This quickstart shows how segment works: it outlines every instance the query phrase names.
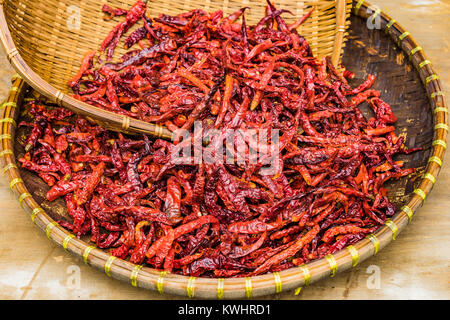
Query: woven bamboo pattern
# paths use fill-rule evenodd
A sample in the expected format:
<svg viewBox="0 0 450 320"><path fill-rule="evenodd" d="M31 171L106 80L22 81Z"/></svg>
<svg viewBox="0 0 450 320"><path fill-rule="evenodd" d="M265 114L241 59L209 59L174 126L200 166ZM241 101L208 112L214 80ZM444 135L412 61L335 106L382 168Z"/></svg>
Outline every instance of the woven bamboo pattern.
<svg viewBox="0 0 450 320"><path fill-rule="evenodd" d="M88 116L99 124L112 130L126 132L145 133L164 138L170 138L172 133L165 128L116 114L87 104L71 98L67 82L78 72L83 57L87 51L98 49L101 43L110 30L120 21L120 17L105 21L101 9L104 4L125 9L129 9L136 0L87 1L83 0L44 0L40 1L30 0L5 0L1 3L0 18L0 36L9 60L21 76L35 89L59 104L83 115ZM351 0L310 0L298 1L278 0L273 2L277 7L290 10L293 15L285 14L286 21L294 21L315 7L312 15L297 29L309 42L314 54L319 57L331 56L333 63L337 65L342 55L351 7ZM208 12L223 10L225 14L230 14L245 6L252 7L246 15L247 23L254 24L263 17L266 4L265 0L251 1L246 0L238 1L234 0L212 1L187 0L174 2L159 0L152 0L147 2L148 14L151 18L161 14L175 15L193 9L202 9ZM127 52L120 42L112 61ZM136 26L126 34L135 30Z"/></svg>
<svg viewBox="0 0 450 320"><path fill-rule="evenodd" d="M326 277L332 276L357 265L378 252L398 236L411 220L414 214L429 194L439 174L447 141L448 125L448 110L442 94L442 86L437 76L428 81L429 77L436 74L432 67L432 63L423 63L429 60L421 49L410 55L411 51L418 46L410 34L398 40L406 31L396 22L384 13L380 11L382 29L386 31L394 43L399 43L406 57L411 56L411 63L417 70L429 101L427 113L433 118L433 136L430 140L430 153L427 160L422 159L426 164L423 176L415 184L415 188L396 215L387 221L385 225L366 238L331 255L304 265L279 272L248 278L236 278L218 279L187 277L158 271L150 268L138 266L117 258L113 258L107 253L77 238L57 224L35 200L20 174L15 158L14 150L16 129L15 124L19 120L21 106L30 89L19 76L13 77L13 84L7 100L3 103L0 113L0 157L4 172L9 180L11 188L34 223L46 233L48 237L69 252L79 257L86 263L114 278L127 282L131 285L165 293L180 295L191 298L228 299L255 297L290 290L299 295L302 287ZM370 18L374 10L369 10L370 5L362 0L353 4L359 4L355 13L364 19ZM432 143L432 141L442 141L439 143Z"/></svg>

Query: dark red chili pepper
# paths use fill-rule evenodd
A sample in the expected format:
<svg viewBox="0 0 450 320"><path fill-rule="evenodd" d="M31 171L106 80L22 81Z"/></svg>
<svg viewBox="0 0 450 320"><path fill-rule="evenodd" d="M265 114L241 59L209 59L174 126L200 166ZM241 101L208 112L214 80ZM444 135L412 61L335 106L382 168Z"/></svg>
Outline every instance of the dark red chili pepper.
<svg viewBox="0 0 450 320"><path fill-rule="evenodd" d="M363 228L353 225L346 225L342 226L339 226L333 227L327 230L324 235L322 239L323 242L328 243L332 240L334 236L341 234L346 234L350 233L354 234L363 233L369 233L372 231L371 229Z"/></svg>
<svg viewBox="0 0 450 320"><path fill-rule="evenodd" d="M269 38L261 43L255 46L247 55L245 59L247 61L249 61L254 57L272 47L273 45L272 41Z"/></svg>
<svg viewBox="0 0 450 320"><path fill-rule="evenodd" d="M224 95L222 100L222 104L217 118L215 123L215 127L217 128L221 126L224 117L229 109L229 108L234 86L234 79L231 75L227 74L225 78L225 84Z"/></svg>
<svg viewBox="0 0 450 320"><path fill-rule="evenodd" d="M288 28L291 31L298 28L303 22L305 22L312 13L316 8L315 6L303 16L295 22L289 25Z"/></svg>
<svg viewBox="0 0 450 320"><path fill-rule="evenodd" d="M115 26L102 43L100 47L100 54L107 50L107 60L111 59L113 55L115 47L116 47L119 40L137 21L141 19L145 12L146 8L146 0L139 0L133 5L127 13L124 21Z"/></svg>
<svg viewBox="0 0 450 320"><path fill-rule="evenodd" d="M266 233L263 233L258 240L253 243L249 245L245 245L240 247L236 246L234 247L228 256L231 258L238 258L243 257L253 252L261 247L266 239Z"/></svg>
<svg viewBox="0 0 450 320"><path fill-rule="evenodd" d="M211 88L202 101L202 102L197 105L192 112L186 122L182 127L181 129L185 130L189 130L197 119L199 118L201 114L208 106L215 94L219 88L223 81L225 76L223 74L219 79ZM174 140L177 141L177 139Z"/></svg>
<svg viewBox="0 0 450 320"><path fill-rule="evenodd" d="M189 255L176 260L174 260L174 267L176 268L180 268L186 265L189 265L196 260L200 258L203 254L204 253L200 252L192 255Z"/></svg>
<svg viewBox="0 0 450 320"><path fill-rule="evenodd" d="M366 80L360 85L356 88L353 89L346 92L344 93L347 95L355 95L368 89L372 86L375 80L375 76L370 74L369 74Z"/></svg>
<svg viewBox="0 0 450 320"><path fill-rule="evenodd" d="M170 222L174 224L180 221L181 217L181 213L180 209L181 205L181 190L180 185L176 177L171 176L167 181L167 186L165 202L165 211Z"/></svg>
<svg viewBox="0 0 450 320"><path fill-rule="evenodd" d="M145 257L145 253L146 253L149 247L154 240L153 238L154 238L155 229L153 223L152 225L151 223L149 232L147 234L145 239L142 244L138 244L134 249L131 255L130 260L131 263L140 264L144 261ZM138 230L139 222L136 226L136 230Z"/></svg>
<svg viewBox="0 0 450 320"><path fill-rule="evenodd" d="M47 172L56 172L60 170L61 169L57 166L53 164L48 165L46 164L37 164L24 158L20 159L19 160L19 161L22 165L22 167L28 170L37 172L42 173Z"/></svg>
<svg viewBox="0 0 450 320"><path fill-rule="evenodd" d="M228 229L230 232L250 234L256 234L277 229L280 225L280 223L279 222L267 223L257 220L251 220L249 221L241 222L237 222L230 225L229 225Z"/></svg>
<svg viewBox="0 0 450 320"><path fill-rule="evenodd" d="M101 162L92 168L92 171L86 178L78 187L75 191L76 198L76 202L79 206L85 203L93 193L102 176L105 169L105 162Z"/></svg>
<svg viewBox="0 0 450 320"><path fill-rule="evenodd" d="M376 90L370 89L368 90L367 90L357 94L355 97L351 99L351 104L354 106L356 106L367 100L370 96L378 97L380 96L380 92Z"/></svg>
<svg viewBox="0 0 450 320"><path fill-rule="evenodd" d="M145 38L148 32L146 28L144 27L142 27L137 29L126 38L125 43L125 48L128 49L141 40Z"/></svg>
<svg viewBox="0 0 450 320"><path fill-rule="evenodd" d="M373 98L369 100L369 104L375 112L377 120L378 121L382 124L392 124L396 122L397 118L393 113L390 106L385 102L379 98Z"/></svg>
<svg viewBox="0 0 450 320"><path fill-rule="evenodd" d="M48 191L46 196L47 200L52 201L73 191L79 186L79 182L75 181L70 181L60 180Z"/></svg>
<svg viewBox="0 0 450 320"><path fill-rule="evenodd" d="M33 129L32 130L30 134L27 138L25 145L25 151L27 152L33 148L36 144L37 140L39 139L42 134L43 130L43 126L37 121L36 123L32 124Z"/></svg>
<svg viewBox="0 0 450 320"><path fill-rule="evenodd" d="M254 276L255 275L267 272L273 265L277 265L282 261L287 259L291 257L295 254L307 244L311 242L314 237L319 233L320 229L319 225L315 225L310 231L297 241L291 246L279 253L275 255L269 259L260 266L253 271Z"/></svg>
<svg viewBox="0 0 450 320"><path fill-rule="evenodd" d="M109 20L115 17L115 16L119 16L126 15L127 11L123 9L117 8L113 8L105 4L102 8L102 12L103 12L109 16L105 19L108 20Z"/></svg>
<svg viewBox="0 0 450 320"><path fill-rule="evenodd" d="M97 51L89 51L84 57L81 63L81 65L80 69L76 75L68 82L68 86L70 87L74 87L79 81L84 74L90 69L91 69L93 65L92 66L93 57L95 56L96 52Z"/></svg>
<svg viewBox="0 0 450 320"><path fill-rule="evenodd" d="M51 145L46 142L42 140L39 140L39 143L46 148L49 153L53 156L55 163L59 168L65 179L71 178L70 177L72 173L71 167L64 157L55 150Z"/></svg>
<svg viewBox="0 0 450 320"><path fill-rule="evenodd" d="M72 194L68 194L65 196L65 200L67 207L69 215L73 218L73 233L80 237L81 233L81 229L84 222L85 221L86 213L83 207L77 205L74 198Z"/></svg>

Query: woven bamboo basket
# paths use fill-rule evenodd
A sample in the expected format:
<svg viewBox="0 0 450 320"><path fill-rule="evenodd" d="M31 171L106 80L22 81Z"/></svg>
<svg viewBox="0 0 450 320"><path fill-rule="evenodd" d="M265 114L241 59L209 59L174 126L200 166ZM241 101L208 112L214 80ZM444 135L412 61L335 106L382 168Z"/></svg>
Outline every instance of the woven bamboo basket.
<svg viewBox="0 0 450 320"><path fill-rule="evenodd" d="M417 209L422 205L435 183L442 164L448 133L448 113L439 79L422 49L407 31L386 14L371 7L366 1L355 1L348 42L343 58L343 64L350 70L356 71L355 81L361 82L369 72L378 76L374 87L382 92L383 99L392 105L394 113L398 116L397 131L406 135L406 145L423 147L422 151L403 157L407 167L418 167L421 174L415 177L405 177L389 185L388 195L398 210L395 216L386 221L385 225L366 238L333 254L299 267L249 278L232 278L222 279L189 277L162 272L113 257L107 252L91 246L89 242L78 238L58 225L55 221L64 217L64 208L45 201L45 185L37 176L18 167L15 159L23 153L20 128L16 131L16 124L20 122L22 102L34 92L18 74L13 79L13 85L7 99L0 110L0 158L3 162L3 170L10 182L10 187L17 196L21 205L30 215L33 222L46 233L47 237L91 266L104 272L109 276L128 282L134 286L171 294L210 299L256 297L291 290L298 294L303 286L356 266L369 257L376 254L389 243L408 225ZM367 28L366 20L380 18L380 30Z"/></svg>
<svg viewBox="0 0 450 320"><path fill-rule="evenodd" d="M8 58L21 77L36 90L59 104L85 116L111 130L133 133L145 133L164 138L170 138L172 134L167 128L135 119L98 108L72 98L70 89L66 83L78 72L83 56L87 51L98 49L101 43L108 33L120 20L116 18L105 22L101 9L106 2L112 6L128 9L136 0L89 1L83 0L43 0L39 1L29 0L2 0L0 10L0 36ZM294 15L285 15L289 22L303 15L315 6L312 14L299 29L299 33L305 36L316 56L331 56L333 63L337 65L343 52L345 33L351 6L351 0L314 0L296 1L278 0L274 3L280 8L290 10ZM266 4L265 0L252 1L208 0L204 1L186 0L173 2L161 0L152 0L147 3L149 16L156 16L161 13L174 15L188 10L200 8L210 12L221 9L226 14L230 14L244 6L251 6L250 13L246 15L247 23L254 24L263 16ZM119 44L113 59L121 56L127 51ZM132 28L129 33L136 29Z"/></svg>

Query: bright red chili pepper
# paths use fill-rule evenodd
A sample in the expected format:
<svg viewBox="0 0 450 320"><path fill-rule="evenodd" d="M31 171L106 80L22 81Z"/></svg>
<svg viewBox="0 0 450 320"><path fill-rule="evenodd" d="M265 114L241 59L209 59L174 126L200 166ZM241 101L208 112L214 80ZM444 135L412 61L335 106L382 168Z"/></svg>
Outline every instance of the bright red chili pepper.
<svg viewBox="0 0 450 320"><path fill-rule="evenodd" d="M86 178L82 183L80 183L75 191L77 205L83 205L93 193L103 174L105 169L105 162L100 162L99 164L93 167L92 172Z"/></svg>
<svg viewBox="0 0 450 320"><path fill-rule="evenodd" d="M90 52L86 53L82 60L80 69L76 75L68 82L68 86L71 87L75 86L79 81L81 78L92 66L93 57L95 56L96 52L97 51L88 51Z"/></svg>
<svg viewBox="0 0 450 320"><path fill-rule="evenodd" d="M303 237L298 240L291 246L279 253L269 259L256 269L253 273L255 275L267 272L273 265L278 263L291 257L301 249L307 244L311 242L315 236L319 233L320 229L319 225L315 225L312 229L307 232Z"/></svg>

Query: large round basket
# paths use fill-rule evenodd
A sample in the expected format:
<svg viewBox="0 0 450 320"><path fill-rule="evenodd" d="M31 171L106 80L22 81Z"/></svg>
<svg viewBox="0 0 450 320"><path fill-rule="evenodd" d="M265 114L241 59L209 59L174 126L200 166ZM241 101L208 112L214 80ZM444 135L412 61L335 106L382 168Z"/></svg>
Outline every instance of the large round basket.
<svg viewBox="0 0 450 320"><path fill-rule="evenodd" d="M356 73L355 83L360 83L370 72L378 77L373 87L381 92L383 98L392 105L394 113L398 116L397 132L406 136L407 147L423 147L422 151L409 155L402 156L408 167L417 167L420 174L395 181L390 184L388 196L397 208L397 213L373 234L364 239L333 254L301 266L282 271L249 278L229 278L225 279L188 277L159 271L116 258L107 252L94 247L87 241L79 239L54 222L64 217L64 207L44 201L46 189L36 176L18 167L16 158L23 154L21 128L15 129L21 118L21 107L33 92L20 76L15 76L9 96L1 110L0 154L11 188L35 224L44 231L49 238L91 266L104 272L109 276L127 282L135 286L166 293L199 298L240 298L261 296L288 290L295 290L325 277L333 276L342 271L358 265L362 261L375 254L393 240L407 225L432 189L442 165L448 129L448 110L445 104L439 79L422 49L407 32L393 19L363 1L354 2L354 7L348 41L343 58L343 65ZM367 19L379 22L380 28L368 28Z"/></svg>
<svg viewBox="0 0 450 320"><path fill-rule="evenodd" d="M172 133L166 127L149 123L105 110L80 101L73 98L67 83L78 71L83 57L87 51L97 49L108 33L120 20L117 18L106 21L102 18L102 3L98 1L72 0L57 1L53 0L5 0L0 2L0 36L8 58L21 77L36 90L55 102L95 121L100 125L112 130L130 133L146 133L157 137L172 138ZM281 1L274 1L279 6L292 12L292 16L285 16L289 22L302 16L313 7L315 8L311 15L299 29L299 33L305 36L316 56L331 56L333 63L337 65L343 51L345 32L351 7L351 0L309 0L298 2ZM250 1L209 0L205 1L187 0L173 2L162 0L152 0L147 2L149 16L161 14L175 15L185 11L200 8L210 12L217 10L223 10L225 14L230 14L246 6L251 6L251 13L245 16L249 24L255 24L264 14L267 0ZM107 3L113 7L128 8L137 0L114 0ZM120 45L114 55L113 60L122 56L127 51ZM132 27L127 34L136 29Z"/></svg>

